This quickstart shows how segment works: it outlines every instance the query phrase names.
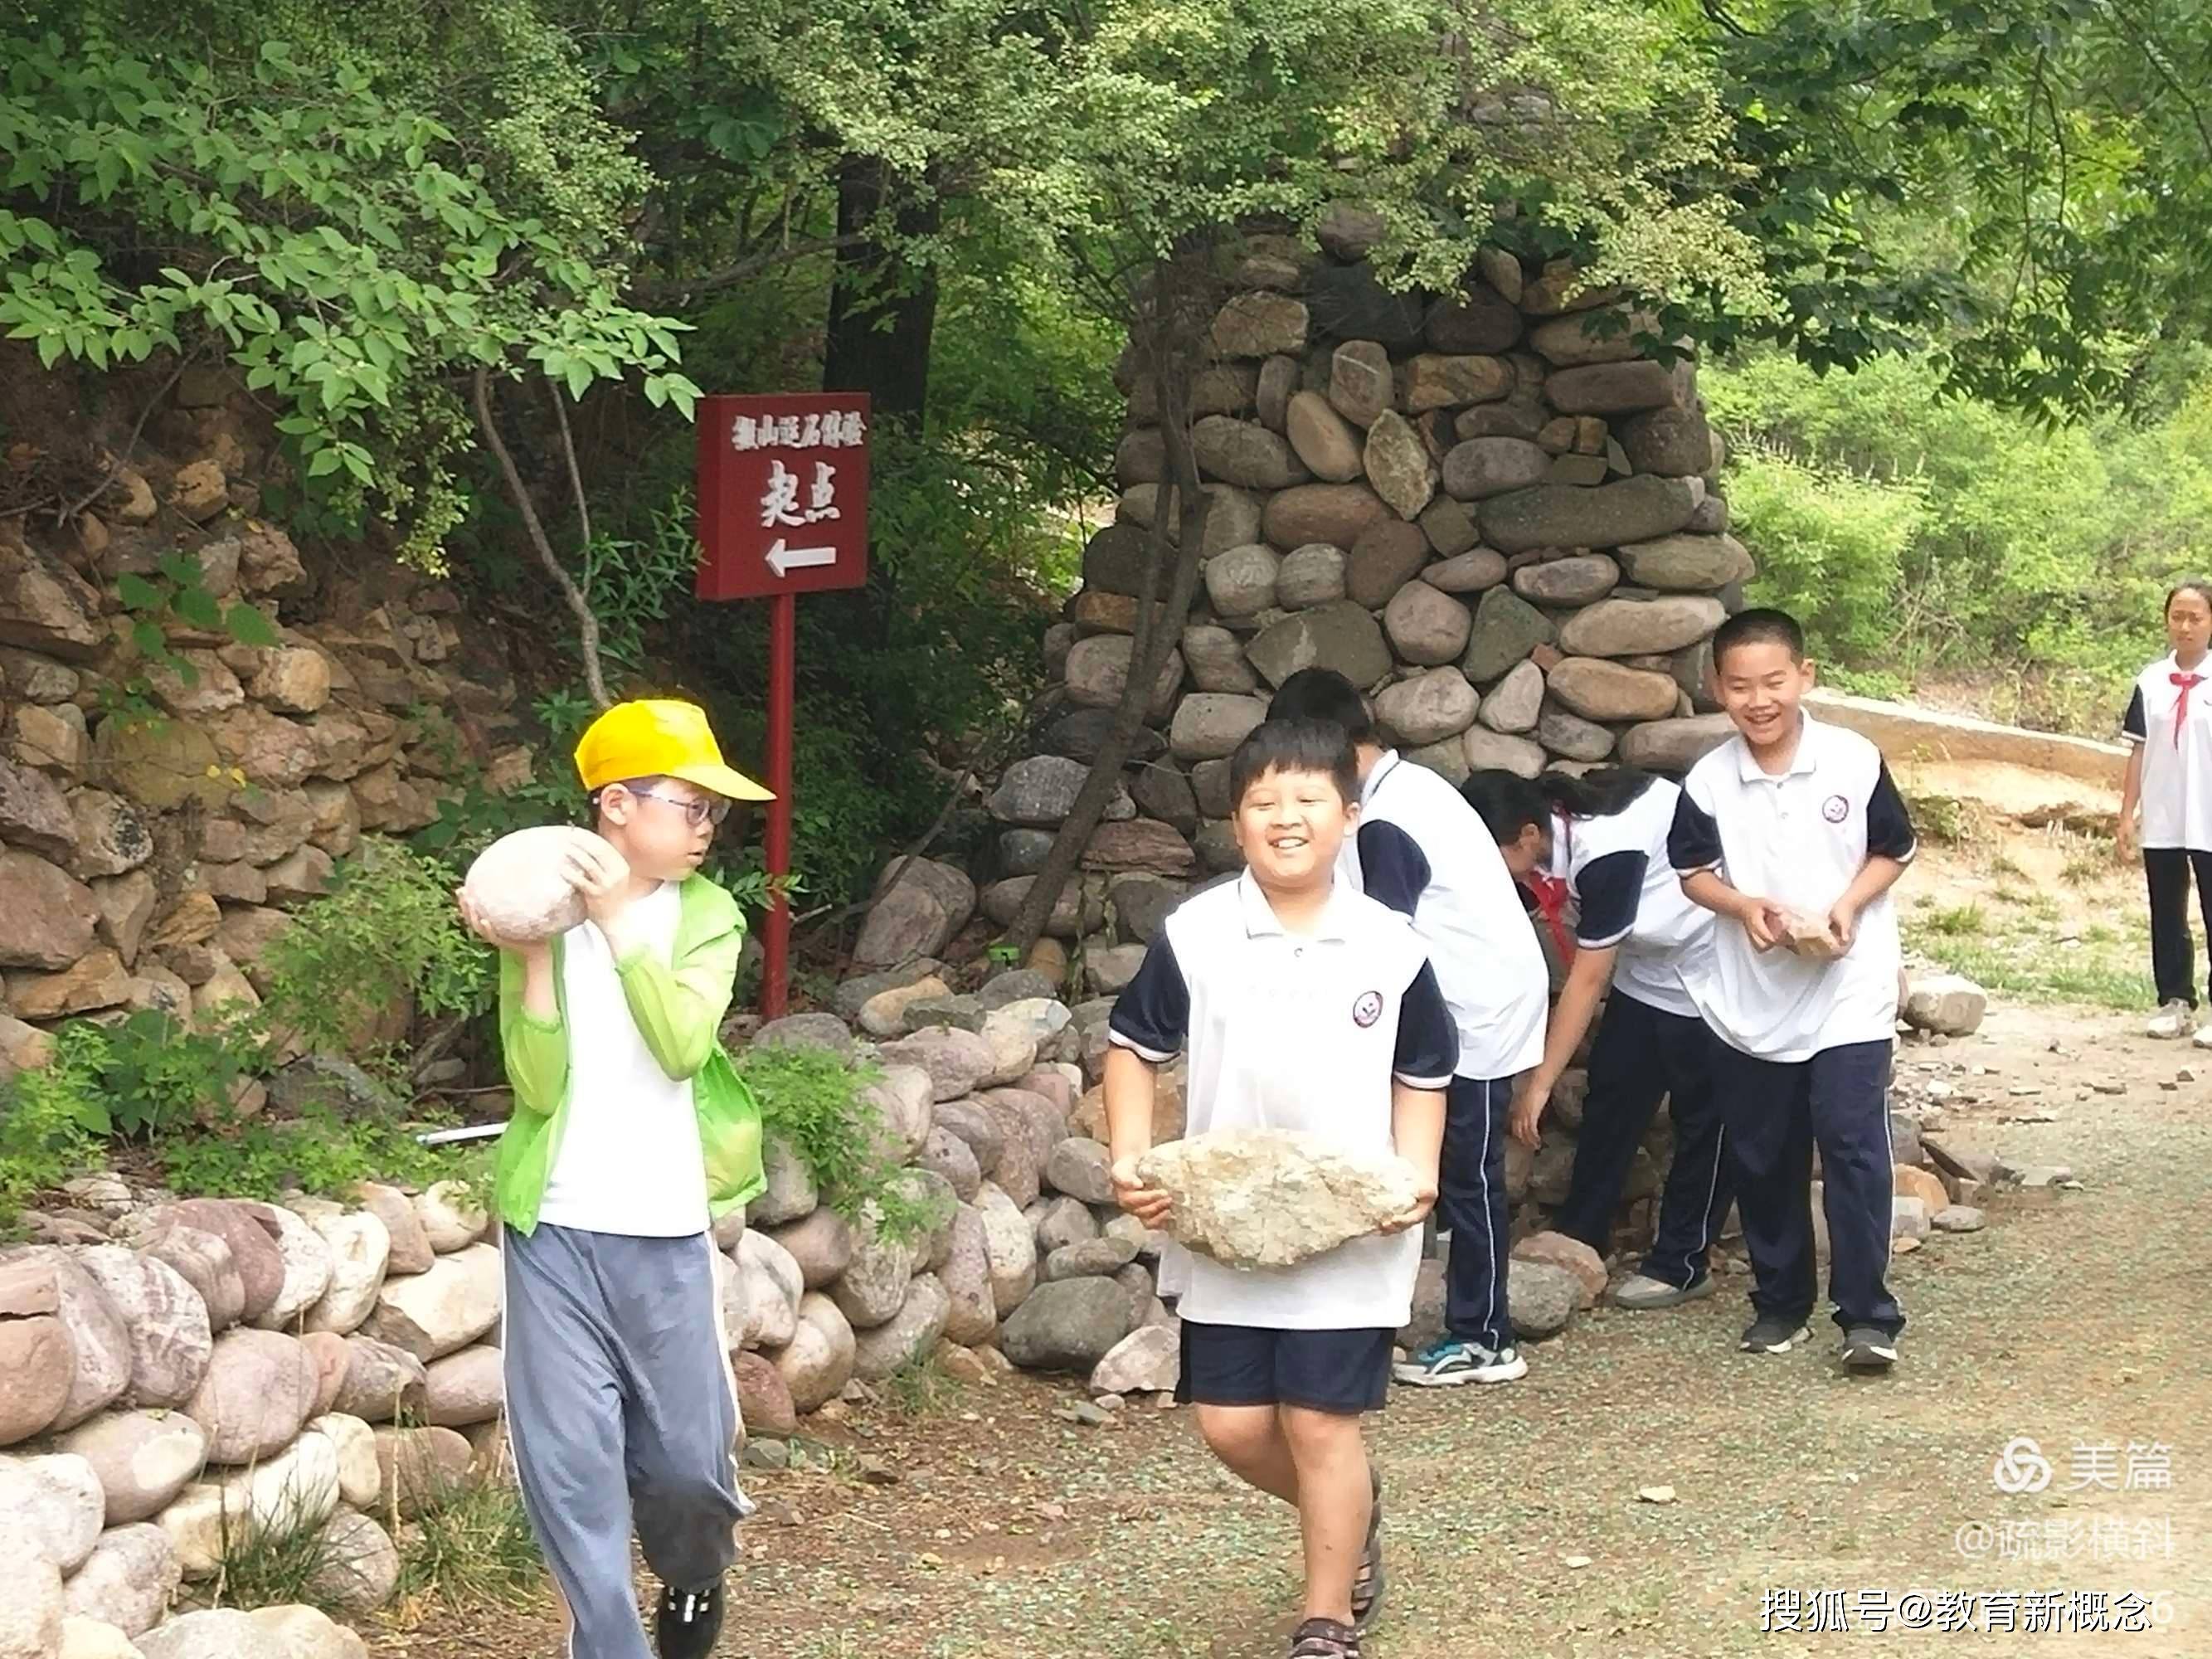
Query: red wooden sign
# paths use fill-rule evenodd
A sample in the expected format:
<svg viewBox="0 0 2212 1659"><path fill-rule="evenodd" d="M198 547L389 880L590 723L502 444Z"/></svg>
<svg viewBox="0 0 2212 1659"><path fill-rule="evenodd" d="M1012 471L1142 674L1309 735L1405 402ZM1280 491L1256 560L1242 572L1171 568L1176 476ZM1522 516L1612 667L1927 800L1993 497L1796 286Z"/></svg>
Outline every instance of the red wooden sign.
<svg viewBox="0 0 2212 1659"><path fill-rule="evenodd" d="M699 533L703 550L695 592L701 599L729 600L848 588L863 585L867 573L867 536L869 398L860 393L706 396L697 404Z"/></svg>

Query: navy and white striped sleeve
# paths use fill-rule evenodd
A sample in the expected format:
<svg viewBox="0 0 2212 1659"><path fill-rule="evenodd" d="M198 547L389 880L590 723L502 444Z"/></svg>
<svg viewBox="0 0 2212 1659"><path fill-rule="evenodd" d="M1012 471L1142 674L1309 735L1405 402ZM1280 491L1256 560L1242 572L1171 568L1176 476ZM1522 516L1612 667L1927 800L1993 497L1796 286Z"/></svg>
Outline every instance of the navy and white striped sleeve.
<svg viewBox="0 0 2212 1659"><path fill-rule="evenodd" d="M2122 734L2128 742L2139 744L2147 740L2147 716L2142 688L2139 682L2134 689L2122 720Z"/></svg>
<svg viewBox="0 0 2212 1659"><path fill-rule="evenodd" d="M1459 1060L1458 1031L1442 994L1431 964L1425 960L1419 972L1401 995L1393 1069L1396 1080L1411 1088L1441 1091L1448 1086Z"/></svg>
<svg viewBox="0 0 2212 1659"><path fill-rule="evenodd" d="M1668 842L1669 861L1677 872L1686 876L1716 869L1724 861L1718 825L1706 802L1699 799L1699 775L1694 769L1680 792Z"/></svg>
<svg viewBox="0 0 2212 1659"><path fill-rule="evenodd" d="M1867 851L1869 856L1885 857L1903 863L1911 861L1917 850L1917 837L1902 797L1894 784L1885 763L1881 763L1866 807Z"/></svg>
<svg viewBox="0 0 2212 1659"><path fill-rule="evenodd" d="M1162 932L1150 945L1136 975L1117 999L1109 1019L1109 1041L1156 1065L1167 1063L1184 1047L1188 1036L1190 1000L1188 983L1168 934Z"/></svg>
<svg viewBox="0 0 2212 1659"><path fill-rule="evenodd" d="M1578 947L1595 950L1617 945L1633 931L1649 863L1646 853L1624 849L1590 860L1575 878L1575 890L1580 905L1576 936Z"/></svg>
<svg viewBox="0 0 2212 1659"><path fill-rule="evenodd" d="M1408 833L1398 824L1375 819L1362 824L1358 832L1357 845L1362 889L1368 896L1408 918L1413 917L1420 896L1429 884L1432 875L1428 859Z"/></svg>

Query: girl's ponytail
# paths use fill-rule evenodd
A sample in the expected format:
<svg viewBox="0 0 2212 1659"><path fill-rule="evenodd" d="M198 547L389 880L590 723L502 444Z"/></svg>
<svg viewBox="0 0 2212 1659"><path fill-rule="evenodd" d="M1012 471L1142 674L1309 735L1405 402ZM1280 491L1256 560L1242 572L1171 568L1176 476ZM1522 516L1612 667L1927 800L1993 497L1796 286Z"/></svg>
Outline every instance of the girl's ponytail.
<svg viewBox="0 0 2212 1659"><path fill-rule="evenodd" d="M1619 814L1641 797L1655 780L1651 774L1630 767L1612 767L1579 776L1565 772L1546 771L1532 786L1550 807L1565 817L1585 819L1607 817Z"/></svg>

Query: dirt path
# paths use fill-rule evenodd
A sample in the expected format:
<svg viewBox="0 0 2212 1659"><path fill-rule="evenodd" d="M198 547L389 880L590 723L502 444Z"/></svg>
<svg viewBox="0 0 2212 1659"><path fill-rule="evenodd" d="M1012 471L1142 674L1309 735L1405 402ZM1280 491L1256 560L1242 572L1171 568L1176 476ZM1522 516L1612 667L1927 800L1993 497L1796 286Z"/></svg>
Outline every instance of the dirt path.
<svg viewBox="0 0 2212 1659"><path fill-rule="evenodd" d="M1712 1300L1668 1316L1600 1312L1534 1350L1529 1378L1502 1390L1397 1395L1373 1433L1392 1491L1394 1601L1370 1651L1379 1659L1489 1655L1671 1659L1857 1651L1863 1644L2015 1652L2035 1639L2066 1653L2195 1659L2212 1654L2212 1376L2203 1333L2206 1169L2212 1166L2212 1082L2172 1083L2185 1065L2212 1079L2212 1058L2134 1037L2113 1015L2039 1007L2000 1012L1976 1040L1905 1052L1905 1078L1947 1084L1952 1142L2002 1150L2013 1163L2070 1164L2083 1190L1996 1200L1986 1231L1935 1238L1894 1270L1912 1321L1899 1372L1877 1382L1845 1379L1826 1349L1759 1360L1732 1352L1744 1313L1740 1276ZM1276 1659L1293 1603L1295 1533L1287 1511L1228 1484L1197 1446L1187 1413L1139 1407L1103 1429L1060 1419L1072 1389L1018 1379L829 1427L818 1468L750 1477L767 1513L746 1532L725 1659L1168 1654L1207 1659ZM2149 1634L1984 1635L1866 1631L1860 1595L1913 1591L2155 1593L2168 1622ZM384 1633L381 1656L556 1655L550 1608ZM1844 1592L1850 1634L1763 1633L1766 1591ZM2035 1438L2057 1472L2047 1491L2009 1497L1994 1489L1994 1463L2014 1436ZM897 1472L887 1486L860 1478L863 1454ZM2100 1473L2107 1445L2121 1490L2076 1482ZM2172 1487L2154 1487L2154 1443L2165 1450ZM1638 1501L1639 1487L1672 1486L1673 1504Z"/></svg>

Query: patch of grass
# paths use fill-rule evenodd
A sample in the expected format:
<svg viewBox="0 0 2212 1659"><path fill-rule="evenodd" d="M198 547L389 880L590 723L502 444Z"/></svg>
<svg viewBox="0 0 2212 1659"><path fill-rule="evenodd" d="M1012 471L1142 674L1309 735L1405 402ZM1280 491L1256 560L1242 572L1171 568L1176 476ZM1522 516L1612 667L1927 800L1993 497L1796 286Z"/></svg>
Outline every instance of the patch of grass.
<svg viewBox="0 0 2212 1659"><path fill-rule="evenodd" d="M2123 936L2118 930L2104 924L2089 924L2081 935L2084 943L2094 945L2111 945L2121 943Z"/></svg>
<svg viewBox="0 0 2212 1659"><path fill-rule="evenodd" d="M2111 851L2107 848L2101 852L2092 850L2077 854L2069 858L2061 872L2061 879L2069 885L2078 887L2093 886L2109 879L2116 871Z"/></svg>
<svg viewBox="0 0 2212 1659"><path fill-rule="evenodd" d="M1989 991L2034 1001L2088 1004L2124 1012L2155 1006L2154 992L2148 975L2138 968L2124 967L2106 952L2057 951L2045 940L2016 940L1997 945L1937 933L1916 939L1914 946L1948 969L1972 979Z"/></svg>
<svg viewBox="0 0 2212 1659"><path fill-rule="evenodd" d="M1938 910L1925 918L1923 925L1934 933L1947 937L1979 936L1987 931L1987 916L1978 904L1970 902Z"/></svg>
<svg viewBox="0 0 2212 1659"><path fill-rule="evenodd" d="M1984 811L1978 803L1953 796L1928 794L1909 796L1905 804L1915 830L1921 838L1939 845L1955 846L1980 838L1986 828Z"/></svg>
<svg viewBox="0 0 2212 1659"><path fill-rule="evenodd" d="M884 1402L907 1417L927 1417L947 1410L961 1396L961 1385L940 1369L931 1356L923 1355L902 1366L878 1386Z"/></svg>
<svg viewBox="0 0 2212 1659"><path fill-rule="evenodd" d="M337 1613L319 1581L337 1564L329 1539L322 1526L304 1528L257 1527L245 1515L226 1515L223 1524L224 1560L207 1596L207 1606L248 1609L304 1603Z"/></svg>
<svg viewBox="0 0 2212 1659"><path fill-rule="evenodd" d="M1991 859L1989 868L1991 875L2002 880L2009 878L2022 881L2032 881L2031 873L2007 854L1999 853Z"/></svg>
<svg viewBox="0 0 2212 1659"><path fill-rule="evenodd" d="M473 1480L442 1485L398 1532L400 1571L397 1593L403 1599L436 1600L456 1607L521 1606L538 1592L543 1576L542 1561L524 1512L519 1491L501 1480Z"/></svg>

